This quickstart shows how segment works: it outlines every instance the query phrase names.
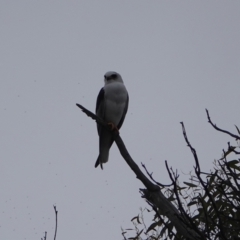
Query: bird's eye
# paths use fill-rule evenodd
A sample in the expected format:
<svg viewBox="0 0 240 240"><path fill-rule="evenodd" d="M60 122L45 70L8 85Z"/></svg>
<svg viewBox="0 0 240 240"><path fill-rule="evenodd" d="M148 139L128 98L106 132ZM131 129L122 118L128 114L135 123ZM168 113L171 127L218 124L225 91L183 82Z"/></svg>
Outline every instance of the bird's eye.
<svg viewBox="0 0 240 240"><path fill-rule="evenodd" d="M113 79L116 79L117 77L117 75L115 73L111 75L112 80Z"/></svg>

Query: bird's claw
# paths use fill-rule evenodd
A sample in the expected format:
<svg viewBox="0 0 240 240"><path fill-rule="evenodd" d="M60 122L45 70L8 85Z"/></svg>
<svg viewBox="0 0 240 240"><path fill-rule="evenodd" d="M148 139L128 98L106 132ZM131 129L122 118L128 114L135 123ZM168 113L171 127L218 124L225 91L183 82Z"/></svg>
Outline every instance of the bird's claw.
<svg viewBox="0 0 240 240"><path fill-rule="evenodd" d="M118 126L116 126L111 122L107 123L109 126L111 130L111 131L115 131L114 130L118 132L119 132L119 129L116 127Z"/></svg>

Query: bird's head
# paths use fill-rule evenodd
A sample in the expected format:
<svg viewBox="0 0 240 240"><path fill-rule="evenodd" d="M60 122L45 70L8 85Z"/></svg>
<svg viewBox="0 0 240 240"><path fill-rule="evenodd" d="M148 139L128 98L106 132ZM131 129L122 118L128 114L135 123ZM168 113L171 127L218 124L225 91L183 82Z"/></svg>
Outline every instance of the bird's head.
<svg viewBox="0 0 240 240"><path fill-rule="evenodd" d="M119 73L112 71L107 72L104 76L104 80L105 84L109 83L110 82L118 81L119 82L123 82L121 75Z"/></svg>

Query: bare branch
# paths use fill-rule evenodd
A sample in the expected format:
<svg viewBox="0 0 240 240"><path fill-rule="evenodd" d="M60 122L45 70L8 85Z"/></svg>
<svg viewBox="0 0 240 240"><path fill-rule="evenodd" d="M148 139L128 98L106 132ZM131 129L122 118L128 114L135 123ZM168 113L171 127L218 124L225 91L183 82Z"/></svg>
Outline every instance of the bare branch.
<svg viewBox="0 0 240 240"><path fill-rule="evenodd" d="M56 219L55 217L56 221L55 219L56 223L55 228L54 240L56 240L57 228L57 216L58 212L55 205L52 207L54 207L55 215Z"/></svg>
<svg viewBox="0 0 240 240"><path fill-rule="evenodd" d="M159 192L160 190L159 186L156 185L151 182L144 174L140 169L138 166L131 157L126 148L124 143L121 138L118 132L114 131L116 132L113 132L114 139L117 145L122 156L125 160L129 166L136 175L136 176L145 186L149 191Z"/></svg>
<svg viewBox="0 0 240 240"><path fill-rule="evenodd" d="M171 184L162 184L156 181L155 180L152 175L152 173L150 174L147 169L145 165L146 164L141 163L142 167L143 167L150 178L151 180L159 186L162 187L169 187L173 185L173 183Z"/></svg>
<svg viewBox="0 0 240 240"><path fill-rule="evenodd" d="M77 103L76 105L88 116L95 120L95 121L99 123L103 126L109 129L110 129L107 123L100 118L96 115L87 109L85 108L81 105Z"/></svg>
<svg viewBox="0 0 240 240"><path fill-rule="evenodd" d="M214 128L219 131L227 134L231 136L231 137L235 137L233 138L240 140L240 136L238 136L229 132L229 131L224 130L218 127L217 126L217 125L212 123L208 110L206 108L207 118L208 116L208 121L213 127Z"/></svg>
<svg viewBox="0 0 240 240"><path fill-rule="evenodd" d="M164 196L160 190L159 186L156 185L149 180L143 173L138 166L131 157L126 148L119 134L119 132L115 131L111 131L114 139L117 145L122 156L125 160L129 166L136 175L136 176L144 185L148 189L141 189L142 194L143 192L143 197L153 204L156 208L160 209L164 216L168 217L168 218L176 228L179 233L186 237L186 239L191 239L195 240L198 239L202 239L200 235L195 231L189 228L184 222L179 220L181 216L179 212L173 204ZM76 104L85 114L95 120L99 123L110 130L110 129L106 122L101 119L97 116L79 104Z"/></svg>
<svg viewBox="0 0 240 240"><path fill-rule="evenodd" d="M158 191L160 190L158 186L152 183L143 173L138 166L131 157L126 148L119 134L119 132L115 131L111 131L115 141L117 145L122 156L125 160L129 166L136 175L136 176L150 191ZM100 118L85 108L79 104L75 104L80 108L81 108L84 113L88 116L95 120L106 128L110 130L110 128L108 124Z"/></svg>
<svg viewBox="0 0 240 240"><path fill-rule="evenodd" d="M47 232L45 232L44 238L41 238L41 240L46 240L47 238Z"/></svg>

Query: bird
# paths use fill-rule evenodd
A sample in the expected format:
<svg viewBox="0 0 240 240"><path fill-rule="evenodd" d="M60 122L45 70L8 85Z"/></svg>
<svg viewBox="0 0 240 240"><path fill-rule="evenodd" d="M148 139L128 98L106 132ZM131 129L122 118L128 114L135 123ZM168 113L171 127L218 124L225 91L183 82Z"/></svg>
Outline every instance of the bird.
<svg viewBox="0 0 240 240"><path fill-rule="evenodd" d="M104 87L102 87L98 95L96 103L96 115L106 122L110 125L111 129L118 131L121 127L123 123L128 109L129 97L128 93L121 76L118 72L110 71L104 75ZM114 140L111 132L106 128L101 125L102 124L97 123L97 129L99 137L99 155L97 159L95 165L95 169L100 164L102 170L103 168L102 164L108 162L109 152Z"/></svg>

